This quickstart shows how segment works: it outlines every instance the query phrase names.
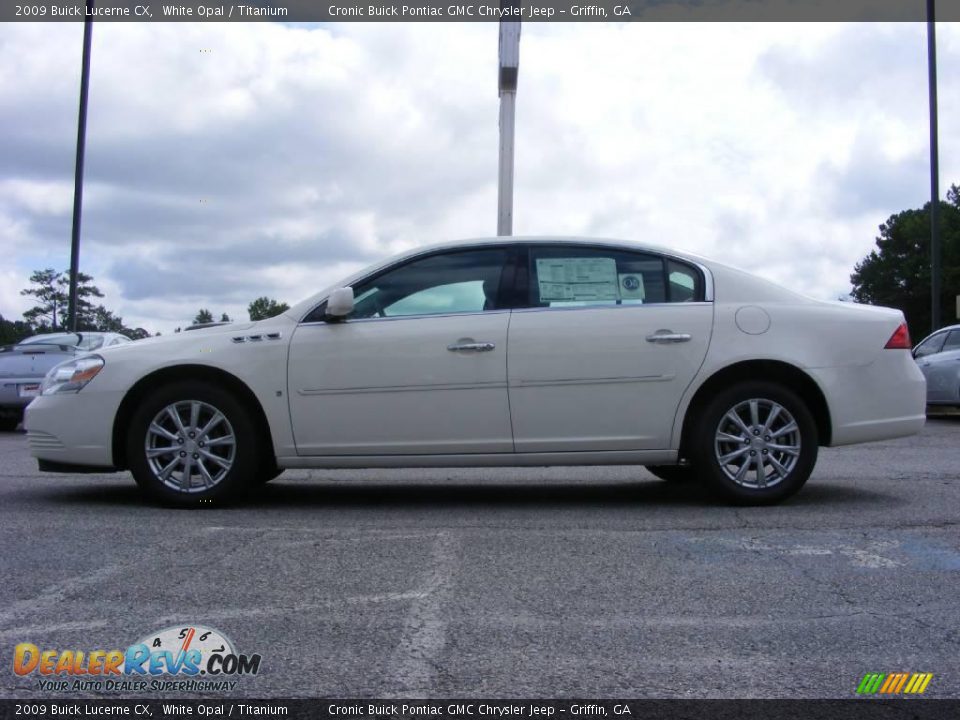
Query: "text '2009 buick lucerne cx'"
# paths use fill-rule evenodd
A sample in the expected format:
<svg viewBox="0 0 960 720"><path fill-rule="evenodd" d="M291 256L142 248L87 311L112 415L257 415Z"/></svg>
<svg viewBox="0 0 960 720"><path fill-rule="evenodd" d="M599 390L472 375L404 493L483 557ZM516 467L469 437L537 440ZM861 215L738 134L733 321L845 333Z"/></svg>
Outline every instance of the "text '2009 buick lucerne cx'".
<svg viewBox="0 0 960 720"><path fill-rule="evenodd" d="M837 446L914 434L924 424L925 382L911 355L909 334L901 311L810 299L747 273L685 253L617 241L549 238L495 238L417 249L362 271L267 321L233 324L111 347L53 367L25 416L30 446L43 471L130 471L143 490L162 503L191 506L220 504L290 468L571 465L642 465L664 479L695 477L732 502L755 504L775 503L799 491L814 469L819 446Z"/></svg>

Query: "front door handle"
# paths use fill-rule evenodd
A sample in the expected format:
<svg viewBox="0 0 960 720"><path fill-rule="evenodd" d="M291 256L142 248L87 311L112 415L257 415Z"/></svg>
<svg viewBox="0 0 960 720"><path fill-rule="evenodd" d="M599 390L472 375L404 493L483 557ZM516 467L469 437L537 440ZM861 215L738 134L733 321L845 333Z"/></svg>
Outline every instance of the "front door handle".
<svg viewBox="0 0 960 720"><path fill-rule="evenodd" d="M495 350L495 343L491 342L476 342L470 339L464 339L447 346L447 350L453 352L488 352Z"/></svg>
<svg viewBox="0 0 960 720"><path fill-rule="evenodd" d="M645 338L647 342L663 344L669 344L686 342L690 341L692 336L688 333L676 333L671 330L661 329L650 335Z"/></svg>

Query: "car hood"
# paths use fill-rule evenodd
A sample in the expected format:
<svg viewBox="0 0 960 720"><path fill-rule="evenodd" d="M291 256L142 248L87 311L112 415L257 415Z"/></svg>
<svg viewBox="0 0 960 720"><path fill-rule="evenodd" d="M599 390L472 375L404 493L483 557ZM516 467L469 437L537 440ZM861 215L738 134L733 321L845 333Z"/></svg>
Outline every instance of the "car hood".
<svg viewBox="0 0 960 720"><path fill-rule="evenodd" d="M141 339L131 343L114 346L94 351L106 359L140 355L151 356L175 355L189 348L202 347L213 339L257 333L265 333L275 330L282 330L295 322L283 315L260 321L250 321L242 323L233 323L201 329Z"/></svg>

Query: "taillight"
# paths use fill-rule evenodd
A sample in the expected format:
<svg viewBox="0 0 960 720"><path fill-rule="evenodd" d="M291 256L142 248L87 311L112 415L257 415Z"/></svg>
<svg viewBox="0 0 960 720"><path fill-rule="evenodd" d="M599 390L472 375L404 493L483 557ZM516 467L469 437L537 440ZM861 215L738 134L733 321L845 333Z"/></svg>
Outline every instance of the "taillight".
<svg viewBox="0 0 960 720"><path fill-rule="evenodd" d="M912 345L906 321L895 330L886 344L884 349L911 349Z"/></svg>

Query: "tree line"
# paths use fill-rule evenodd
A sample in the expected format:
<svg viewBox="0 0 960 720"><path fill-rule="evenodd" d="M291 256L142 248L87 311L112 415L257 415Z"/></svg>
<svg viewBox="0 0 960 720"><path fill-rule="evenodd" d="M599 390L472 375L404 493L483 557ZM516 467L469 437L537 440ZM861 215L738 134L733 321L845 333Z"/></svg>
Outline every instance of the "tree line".
<svg viewBox="0 0 960 720"><path fill-rule="evenodd" d="M66 331L73 326L69 311L69 273L47 268L34 271L29 278L30 286L22 290L20 295L32 297L35 305L23 313L23 320L7 320L0 315L0 345L12 344L32 335ZM77 328L79 332L100 331L121 333L134 340L152 336L149 331L141 327L127 327L122 318L95 301L105 296L93 282L93 277L84 273L77 273ZM275 316L289 309L289 305L264 296L256 299L248 305L248 313L251 320L260 320ZM193 324L213 322L214 316L208 309L201 309L193 320ZM220 321L231 322L229 315L222 313Z"/></svg>
<svg viewBox="0 0 960 720"><path fill-rule="evenodd" d="M853 289L851 295L858 302L897 308L903 311L915 341L937 328L932 328L931 270L931 231L930 202L921 208L905 210L890 216L879 228L880 233L875 242L876 247L856 265L850 279ZM942 289L939 301L943 323L950 324L957 321L956 295L960 295L960 187L954 184L948 191L946 201L940 200L940 222Z"/></svg>

